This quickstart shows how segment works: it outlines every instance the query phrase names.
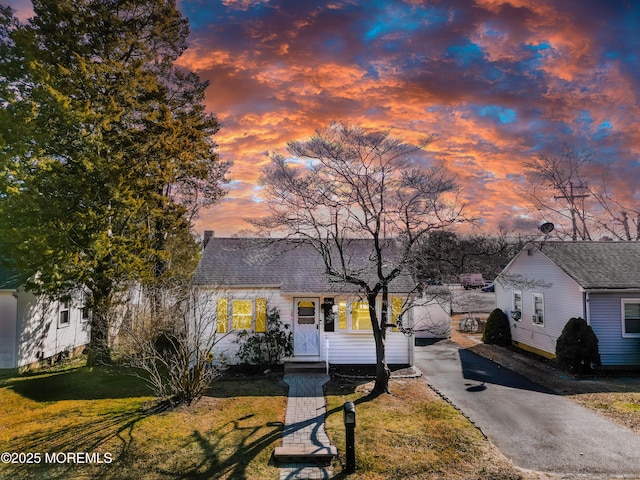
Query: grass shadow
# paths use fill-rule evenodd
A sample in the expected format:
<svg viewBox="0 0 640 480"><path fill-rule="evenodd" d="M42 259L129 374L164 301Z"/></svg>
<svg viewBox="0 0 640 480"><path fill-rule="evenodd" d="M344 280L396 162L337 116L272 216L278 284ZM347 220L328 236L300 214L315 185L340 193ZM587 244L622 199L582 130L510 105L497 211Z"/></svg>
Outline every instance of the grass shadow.
<svg viewBox="0 0 640 480"><path fill-rule="evenodd" d="M246 423L254 416L249 415L242 418L231 420L225 424L206 433L196 430L189 439L196 442L202 453L200 461L193 465L181 468L179 472L168 469L156 468L155 472L168 478L190 480L205 480L227 476L234 479L246 479L248 466L259 455L281 439L284 426L282 422L269 422L263 425ZM225 447L226 438L232 436L241 435L239 441L235 439L230 440L237 446L228 456L224 456L223 452L228 451ZM266 433L258 434L263 428L268 428ZM185 442L185 446L191 442Z"/></svg>
<svg viewBox="0 0 640 480"><path fill-rule="evenodd" d="M167 410L166 405L156 405L150 408L106 414L97 418L93 416L85 418L80 416L75 419L75 423L58 429L44 428L40 431L12 444L12 449L16 451L29 452L41 452L45 446L48 453L60 452L64 453L75 452L83 452L94 454L101 451L104 444L109 444L109 451L116 451L110 441L117 439L119 443L119 455L113 458L106 466L116 465L128 455L134 442L132 434L137 423L148 417ZM78 474L78 466L71 462L67 463L51 464L43 462L26 470L24 465L4 464L3 478L39 478L58 479L75 478ZM91 478L100 478L104 475L109 476L109 471L92 472Z"/></svg>
<svg viewBox="0 0 640 480"><path fill-rule="evenodd" d="M48 402L66 400L95 400L115 398L128 398L152 395L150 391L142 380L130 374L128 369L117 367L104 367L78 367L60 371L32 373L6 379L0 381L0 388L7 388L24 397L37 402Z"/></svg>

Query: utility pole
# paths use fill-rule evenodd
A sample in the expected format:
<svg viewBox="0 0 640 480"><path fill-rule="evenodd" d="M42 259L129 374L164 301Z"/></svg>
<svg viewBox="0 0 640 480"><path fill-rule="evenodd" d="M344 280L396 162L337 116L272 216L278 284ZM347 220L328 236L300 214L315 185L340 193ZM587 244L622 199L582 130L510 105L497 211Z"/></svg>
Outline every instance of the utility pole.
<svg viewBox="0 0 640 480"><path fill-rule="evenodd" d="M574 193L573 181L569 181L569 194L553 197L556 199L564 199L568 200L572 221L573 232L572 237L573 242L577 241L578 227L576 217L579 215L583 226L582 238L583 240L588 239L590 240L590 236L588 232L584 218L584 199L590 195L584 193L578 194ZM580 215L576 206L575 199L580 199L581 205L581 212ZM580 184L577 188L582 190L586 189L586 184Z"/></svg>

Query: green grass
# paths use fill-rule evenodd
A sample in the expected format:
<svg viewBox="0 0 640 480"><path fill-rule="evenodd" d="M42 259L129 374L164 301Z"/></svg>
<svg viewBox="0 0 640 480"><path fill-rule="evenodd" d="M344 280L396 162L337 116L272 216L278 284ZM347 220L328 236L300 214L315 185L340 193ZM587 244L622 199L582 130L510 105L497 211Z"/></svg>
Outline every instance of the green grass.
<svg viewBox="0 0 640 480"><path fill-rule="evenodd" d="M73 368L61 371L0 379L0 452L42 453L65 452L86 452L92 454L111 455L113 462L100 464L16 464L0 464L0 478L74 479L95 478L184 479L212 478L229 479L257 478L279 479L279 470L270 463L271 453L281 440L286 402L286 387L276 378L267 377L230 379L216 383L213 392L195 405L162 412L149 408L155 403L141 380L126 374L126 370L113 367Z"/></svg>

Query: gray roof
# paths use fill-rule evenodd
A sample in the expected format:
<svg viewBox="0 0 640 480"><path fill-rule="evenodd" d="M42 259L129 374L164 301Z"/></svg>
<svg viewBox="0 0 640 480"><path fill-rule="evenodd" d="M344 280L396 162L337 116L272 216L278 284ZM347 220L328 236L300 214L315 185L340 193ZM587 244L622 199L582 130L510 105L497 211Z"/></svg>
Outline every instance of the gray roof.
<svg viewBox="0 0 640 480"><path fill-rule="evenodd" d="M26 280L25 276L21 275L14 271L5 267L0 264L0 290L14 290L23 285Z"/></svg>
<svg viewBox="0 0 640 480"><path fill-rule="evenodd" d="M640 242L549 242L541 246L540 250L585 289L617 289L640 288Z"/></svg>
<svg viewBox="0 0 640 480"><path fill-rule="evenodd" d="M302 243L294 243L282 240L247 238L223 238L213 237L207 243L192 281L197 285L236 287L279 287L283 292L300 293L328 293L355 292L356 288L331 279L325 272L324 264L320 256L312 246ZM373 264L368 260L371 250L372 242L364 240L350 240L348 250L353 264L371 268ZM409 275L401 275L390 284L389 291L409 293L416 286Z"/></svg>

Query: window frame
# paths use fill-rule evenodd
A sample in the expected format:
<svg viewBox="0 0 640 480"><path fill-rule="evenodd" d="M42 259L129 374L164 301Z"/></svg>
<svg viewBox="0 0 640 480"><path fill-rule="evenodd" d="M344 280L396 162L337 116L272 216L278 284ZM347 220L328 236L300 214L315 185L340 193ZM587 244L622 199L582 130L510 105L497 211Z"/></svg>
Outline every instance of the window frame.
<svg viewBox="0 0 640 480"><path fill-rule="evenodd" d="M623 338L640 338L640 332L627 332L626 325L626 321L627 319L625 313L625 306L628 304L636 304L636 305L640 304L640 298L621 298L621 328ZM637 319L640 320L640 317Z"/></svg>
<svg viewBox="0 0 640 480"><path fill-rule="evenodd" d="M349 316L348 323L349 331L352 333L370 333L373 329L370 313L369 305L367 300L355 300L350 302L350 308L348 308ZM361 305L366 306L366 310L369 315L369 328L354 328L354 308ZM377 311L377 304L376 309Z"/></svg>
<svg viewBox="0 0 640 480"><path fill-rule="evenodd" d="M544 327L545 310L544 299L544 294L535 292L532 295L532 323L537 326ZM536 308L536 299L541 299L542 309L541 307L542 313L538 315ZM541 317L541 321L536 321L534 317L539 316Z"/></svg>
<svg viewBox="0 0 640 480"><path fill-rule="evenodd" d="M265 297L239 298L235 297L218 297L216 301L216 331L220 334L225 334L236 331L246 331L256 333L265 333L267 328L267 321L268 299ZM234 304L237 302L251 302L251 313L243 316L249 316L251 320L251 324L249 328L234 328ZM220 323L221 317L223 317L222 323ZM221 329L221 324L225 327Z"/></svg>
<svg viewBox="0 0 640 480"><path fill-rule="evenodd" d="M341 333L364 334L370 334L373 327L366 329L353 329L353 308L354 304L364 304L368 305L368 301L365 299L342 297L334 297L334 304L337 308L334 331L329 333ZM389 297L388 306L388 320L395 325L396 320L393 316L395 312L393 310L392 299L397 298L401 300L403 307L406 299L401 296L394 295ZM381 313L381 299L377 299L376 304L376 314L379 321ZM396 326L392 327L392 332L397 332L398 328Z"/></svg>
<svg viewBox="0 0 640 480"><path fill-rule="evenodd" d="M58 303L58 328L64 328L68 327L71 323L71 302L68 300L60 300ZM63 317L66 319L63 321Z"/></svg>
<svg viewBox="0 0 640 480"><path fill-rule="evenodd" d="M520 317L515 319L512 315L512 319L519 322L522 321L523 301L523 294L522 290L513 290L512 293L512 312L517 311L521 312L520 313ZM520 296L519 297L519 302L520 304L518 308L516 300L516 295Z"/></svg>
<svg viewBox="0 0 640 480"><path fill-rule="evenodd" d="M85 323L90 321L92 316L92 311L87 305L87 300L88 296L87 292L82 291L82 304L80 308L80 316L81 322L85 322Z"/></svg>

